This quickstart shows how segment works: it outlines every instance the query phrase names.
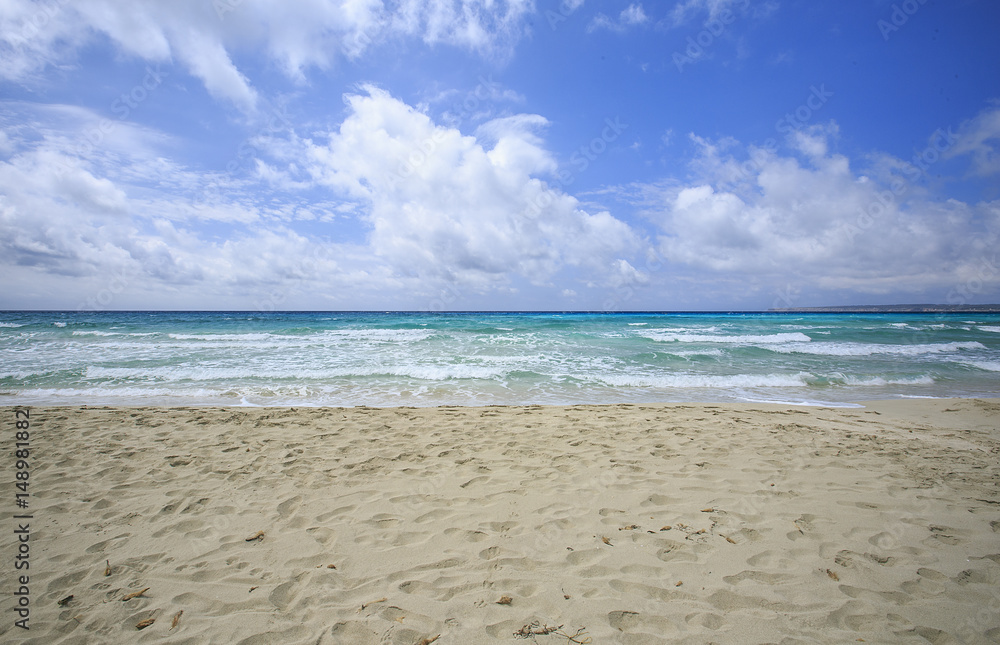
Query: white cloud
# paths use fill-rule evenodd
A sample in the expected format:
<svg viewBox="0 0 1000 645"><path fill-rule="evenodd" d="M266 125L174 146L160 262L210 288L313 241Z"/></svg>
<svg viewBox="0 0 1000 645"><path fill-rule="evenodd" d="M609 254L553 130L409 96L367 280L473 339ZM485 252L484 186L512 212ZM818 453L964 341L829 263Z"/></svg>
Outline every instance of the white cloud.
<svg viewBox="0 0 1000 645"><path fill-rule="evenodd" d="M673 264L721 277L750 276L765 284L801 283L818 290L880 293L936 290L942 295L984 260L993 261L1000 236L1000 202L968 204L955 200L935 201L924 196L918 171L900 160L883 160L869 174L855 171L846 157L830 151L829 139L837 134L833 125L799 131L791 140L795 154L781 155L778 150L741 146L731 139L712 142L693 137L700 150L692 165L699 177L698 181L657 187L645 186L646 215L660 228L659 252Z"/></svg>
<svg viewBox="0 0 1000 645"><path fill-rule="evenodd" d="M111 307L259 307L342 307L427 306L442 289L461 288L463 294L499 294L529 282L539 289L565 288L585 276L604 283L624 270L621 261L643 245L627 225L606 212L586 212L575 199L544 181L558 169L541 136L548 121L537 115L512 115L484 123L473 137L436 123L424 113L372 87L366 94L348 96L349 115L322 145L294 138L254 141L256 166L252 174L197 173L164 157L171 144L161 135L127 122L113 122L99 145L80 145L81 135L102 121L98 115L81 108L7 102L4 110L18 113L15 122L34 124L29 138L17 127L3 127L5 147L12 153L0 162L0 260L5 274L39 287L37 306L75 306L80 298L101 291L110 279L129 284ZM347 219L368 235L337 240L317 238L315 233ZM301 221L309 221L310 236L298 230ZM307 191L311 200L295 196Z"/></svg>
<svg viewBox="0 0 1000 645"><path fill-rule="evenodd" d="M630 4L627 8L620 13L619 19L621 23L629 25L635 25L644 23L648 21L648 18L643 9L641 4Z"/></svg>
<svg viewBox="0 0 1000 645"><path fill-rule="evenodd" d="M616 20L613 19L602 13L596 14L587 27L587 32L593 32L602 29L606 29L620 33L624 32L630 27L643 24L649 20L643 9L641 4L630 4L626 9L622 10Z"/></svg>
<svg viewBox="0 0 1000 645"><path fill-rule="evenodd" d="M368 203L372 249L398 271L484 288L505 284L516 274L542 285L567 265L602 273L619 254L632 252L638 241L628 226L605 212L591 214L583 211L577 201L537 177L555 171L555 165L535 131L547 122L537 115L519 115L496 120L479 127L480 140L432 122L430 118L380 90L368 86L366 94L347 97L351 112L326 145L312 146L313 174L320 182Z"/></svg>
<svg viewBox="0 0 1000 645"><path fill-rule="evenodd" d="M670 15L674 26L679 26L689 21L693 16L707 13L706 21L718 19L726 11L731 11L735 9L746 10L749 6L749 0L684 0L677 3Z"/></svg>
<svg viewBox="0 0 1000 645"><path fill-rule="evenodd" d="M98 34L108 37L123 53L153 62L180 61L190 73L201 80L210 93L250 113L256 106L256 93L249 80L233 63L235 51L260 47L290 78L302 82L307 67L328 68L340 56L357 57L386 39L399 36L416 37L431 45L443 44L469 49L486 56L506 56L526 31L526 17L535 10L531 0L401 0L311 0L307 2L280 3L269 0L134 0L125 4L114 0L38 3L27 0L4 0L0 20L0 78L26 83L47 66L74 62L77 52Z"/></svg>
<svg viewBox="0 0 1000 645"><path fill-rule="evenodd" d="M953 144L944 154L949 157L954 157L962 155L970 155L972 159L972 169L975 174L983 176L988 176L1000 174L1000 107L992 107L983 111L974 118L962 124L954 135L955 139Z"/></svg>

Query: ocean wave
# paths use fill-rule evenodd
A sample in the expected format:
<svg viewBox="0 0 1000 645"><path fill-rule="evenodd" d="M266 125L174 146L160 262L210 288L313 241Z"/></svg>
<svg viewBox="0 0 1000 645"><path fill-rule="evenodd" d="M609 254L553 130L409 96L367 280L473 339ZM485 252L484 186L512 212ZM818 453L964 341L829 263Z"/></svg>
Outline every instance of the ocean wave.
<svg viewBox="0 0 1000 645"><path fill-rule="evenodd" d="M25 326L24 324L13 323L9 322L0 322L0 328L17 328Z"/></svg>
<svg viewBox="0 0 1000 645"><path fill-rule="evenodd" d="M189 402L193 400L216 400L227 397L225 392L203 388L193 389L183 389L156 387L122 387L112 388L91 386L78 388L36 388L17 391L17 396L24 399L54 402L69 400L78 400L87 403L96 400L129 404L140 401L162 400L166 399Z"/></svg>
<svg viewBox="0 0 1000 645"><path fill-rule="evenodd" d="M658 353L686 358L692 356L721 356L725 353L720 349L712 348L713 349L677 351L658 350Z"/></svg>
<svg viewBox="0 0 1000 645"><path fill-rule="evenodd" d="M981 325L976 328L981 331L991 332L996 333L1000 333L1000 326L985 326Z"/></svg>
<svg viewBox="0 0 1000 645"><path fill-rule="evenodd" d="M19 381L23 381L33 377L44 376L52 373L52 370L40 369L36 369L34 370L17 370L0 372L0 380L5 379L15 379Z"/></svg>
<svg viewBox="0 0 1000 645"><path fill-rule="evenodd" d="M431 337L435 332L422 329L381 329L368 329L323 330L324 336L349 340L355 340L383 342L392 342L407 341L412 342L421 341Z"/></svg>
<svg viewBox="0 0 1000 645"><path fill-rule="evenodd" d="M659 342L721 343L727 343L747 345L770 344L793 342L807 343L811 341L810 337L800 332L790 332L773 334L753 335L724 335L677 333L672 330L647 330L637 335Z"/></svg>
<svg viewBox="0 0 1000 645"><path fill-rule="evenodd" d="M819 355L844 356L865 356L878 354L915 356L925 354L956 352L962 350L985 349L984 345L976 341L926 344L900 345L853 343L848 342L842 343L819 342L771 347L767 348L773 351L783 353L797 353Z"/></svg>
<svg viewBox="0 0 1000 645"><path fill-rule="evenodd" d="M833 402L807 399L795 401L778 399L765 399L754 397L740 397L740 400L757 403L797 406L816 407L847 408L864 408L865 406L857 403L839 402Z"/></svg>
<svg viewBox="0 0 1000 645"><path fill-rule="evenodd" d="M71 332L71 336L116 336L123 334L119 332L109 332L93 330L88 331L79 330Z"/></svg>
<svg viewBox="0 0 1000 645"><path fill-rule="evenodd" d="M964 361L959 364L961 364L987 371L994 372L1000 372L1000 361Z"/></svg>
<svg viewBox="0 0 1000 645"><path fill-rule="evenodd" d="M53 322L53 324L54 326L62 328L62 327L66 327L67 323L65 322Z"/></svg>
<svg viewBox="0 0 1000 645"><path fill-rule="evenodd" d="M894 378L872 377L865 378L853 377L844 377L844 385L865 387L895 385L932 385L936 382L932 376L925 375L908 378Z"/></svg>
<svg viewBox="0 0 1000 645"><path fill-rule="evenodd" d="M772 387L801 387L808 386L812 375L801 372L795 375L781 374L760 374L714 375L681 373L658 376L628 375L604 375L589 377L595 380L616 387L648 387L668 389L691 388L749 388Z"/></svg>
<svg viewBox="0 0 1000 645"><path fill-rule="evenodd" d="M191 334L169 333L167 335L170 339L179 340L212 341L257 341L283 338L274 334L269 333L221 334Z"/></svg>
<svg viewBox="0 0 1000 645"><path fill-rule="evenodd" d="M207 367L196 366L118 367L88 366L84 375L89 379L145 379L158 382L201 381L229 381L249 379L290 379L308 381L322 381L334 378L369 377L387 376L436 381L455 379L496 379L506 375L508 370L482 366L457 364L449 365L366 366L319 369L304 369L293 365L283 368L273 366Z"/></svg>

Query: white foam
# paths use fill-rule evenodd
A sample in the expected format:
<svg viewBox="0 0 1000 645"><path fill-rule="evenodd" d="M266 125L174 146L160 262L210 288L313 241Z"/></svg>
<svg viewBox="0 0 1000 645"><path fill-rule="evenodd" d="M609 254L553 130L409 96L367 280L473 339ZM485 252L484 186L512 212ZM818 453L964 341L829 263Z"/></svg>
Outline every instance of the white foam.
<svg viewBox="0 0 1000 645"><path fill-rule="evenodd" d="M720 349L712 348L711 349L679 351L668 351L660 350L660 353L668 354L684 358L692 356L721 356L724 354Z"/></svg>
<svg viewBox="0 0 1000 645"><path fill-rule="evenodd" d="M168 333L168 337L175 340L219 341L256 341L269 340L283 337L268 333L223 334L186 334Z"/></svg>
<svg viewBox="0 0 1000 645"><path fill-rule="evenodd" d="M89 331L81 331L73 331L70 335L77 336L114 336L123 335L119 332L113 332L95 331L97 330Z"/></svg>
<svg viewBox="0 0 1000 645"><path fill-rule="evenodd" d="M1000 333L1000 326L986 326L980 325L977 330L996 333Z"/></svg>
<svg viewBox="0 0 1000 645"><path fill-rule="evenodd" d="M775 374L707 375L703 374L678 373L659 376L625 375L602 375L591 378L616 387L650 387L667 389L684 388L718 388L803 387L808 385L807 379L812 377L807 373L801 372L795 375Z"/></svg>
<svg viewBox="0 0 1000 645"><path fill-rule="evenodd" d="M878 387L890 385L932 385L936 382L932 377L925 375L919 377L888 379L881 377L873 377L865 379L854 377L846 377L844 381L846 385L867 387L876 386Z"/></svg>
<svg viewBox="0 0 1000 645"><path fill-rule="evenodd" d="M645 326L649 324L645 322L639 322L637 323L626 323L630 326Z"/></svg>
<svg viewBox="0 0 1000 645"><path fill-rule="evenodd" d="M647 330L637 335L661 342L721 343L727 343L748 345L763 344L771 344L793 342L807 343L811 341L810 337L800 332L794 332L760 335L721 335L677 333L672 330Z"/></svg>
<svg viewBox="0 0 1000 645"><path fill-rule="evenodd" d="M355 340L383 342L418 341L425 340L433 335L432 331L420 329L356 329L334 330L326 330L322 333L327 337L340 338L348 340Z"/></svg>
<svg viewBox="0 0 1000 645"><path fill-rule="evenodd" d="M961 364L992 372L1000 372L1000 361L963 361Z"/></svg>
<svg viewBox="0 0 1000 645"><path fill-rule="evenodd" d="M739 399L750 402L770 404L785 405L808 407L850 408L865 408L861 404L845 402L829 402L814 400L791 401L767 399L743 397Z"/></svg>
<svg viewBox="0 0 1000 645"><path fill-rule="evenodd" d="M16 328L21 327L26 325L23 324L14 323L6 322L0 322L0 328Z"/></svg>
<svg viewBox="0 0 1000 645"><path fill-rule="evenodd" d="M912 356L926 354L953 352L975 349L986 349L980 342L961 342L926 344L900 345L853 343L849 342L841 343L817 342L806 344L797 344L784 346L770 347L771 350L782 353L799 353L819 355L844 356L865 356L879 354Z"/></svg>
<svg viewBox="0 0 1000 645"><path fill-rule="evenodd" d="M49 370L40 369L42 370L34 370L28 371L22 370L8 371L0 372L0 379L4 379L11 378L22 381L34 376L42 376L49 373Z"/></svg>
<svg viewBox="0 0 1000 645"><path fill-rule="evenodd" d="M160 382L195 381L222 381L244 379L301 379L321 381L333 378L390 376L414 378L424 380L440 381L454 379L492 379L504 376L508 370L464 364L432 365L376 366L339 367L304 369L295 365L281 366L270 364L266 365L243 365L235 367L178 366L160 367L115 367L87 366L86 379L130 379L153 380Z"/></svg>
<svg viewBox="0 0 1000 645"><path fill-rule="evenodd" d="M62 328L62 327L66 327L67 323L63 322L53 322L53 324L54 326Z"/></svg>

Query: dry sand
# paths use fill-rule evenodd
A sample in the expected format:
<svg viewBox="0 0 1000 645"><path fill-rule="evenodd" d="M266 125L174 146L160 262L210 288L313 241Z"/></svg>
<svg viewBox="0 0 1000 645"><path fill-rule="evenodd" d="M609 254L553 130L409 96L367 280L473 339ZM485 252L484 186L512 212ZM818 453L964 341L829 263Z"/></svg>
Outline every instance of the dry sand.
<svg viewBox="0 0 1000 645"><path fill-rule="evenodd" d="M35 643L266 643L376 645L461 644L519 643L515 632L562 626L558 633L535 634L536 643L1000 643L1000 400L902 400L867 404L864 409L799 408L779 405L642 405L401 409L167 408L31 408L30 632L14 627L14 490L13 429L2 433L5 528L0 535L3 566L0 641ZM139 632L135 625L151 617L156 622ZM1 411L12 429L14 410ZM148 587L139 598L122 597Z"/></svg>

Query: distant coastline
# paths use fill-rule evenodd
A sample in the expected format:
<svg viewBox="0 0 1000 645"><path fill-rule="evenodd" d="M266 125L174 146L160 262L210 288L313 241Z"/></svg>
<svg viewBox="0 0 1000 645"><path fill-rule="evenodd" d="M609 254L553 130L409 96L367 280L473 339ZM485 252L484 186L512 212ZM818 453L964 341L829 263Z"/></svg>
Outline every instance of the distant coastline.
<svg viewBox="0 0 1000 645"><path fill-rule="evenodd" d="M914 305L864 305L840 306L773 308L767 311L778 313L1000 313L1000 304L968 305L912 304Z"/></svg>

